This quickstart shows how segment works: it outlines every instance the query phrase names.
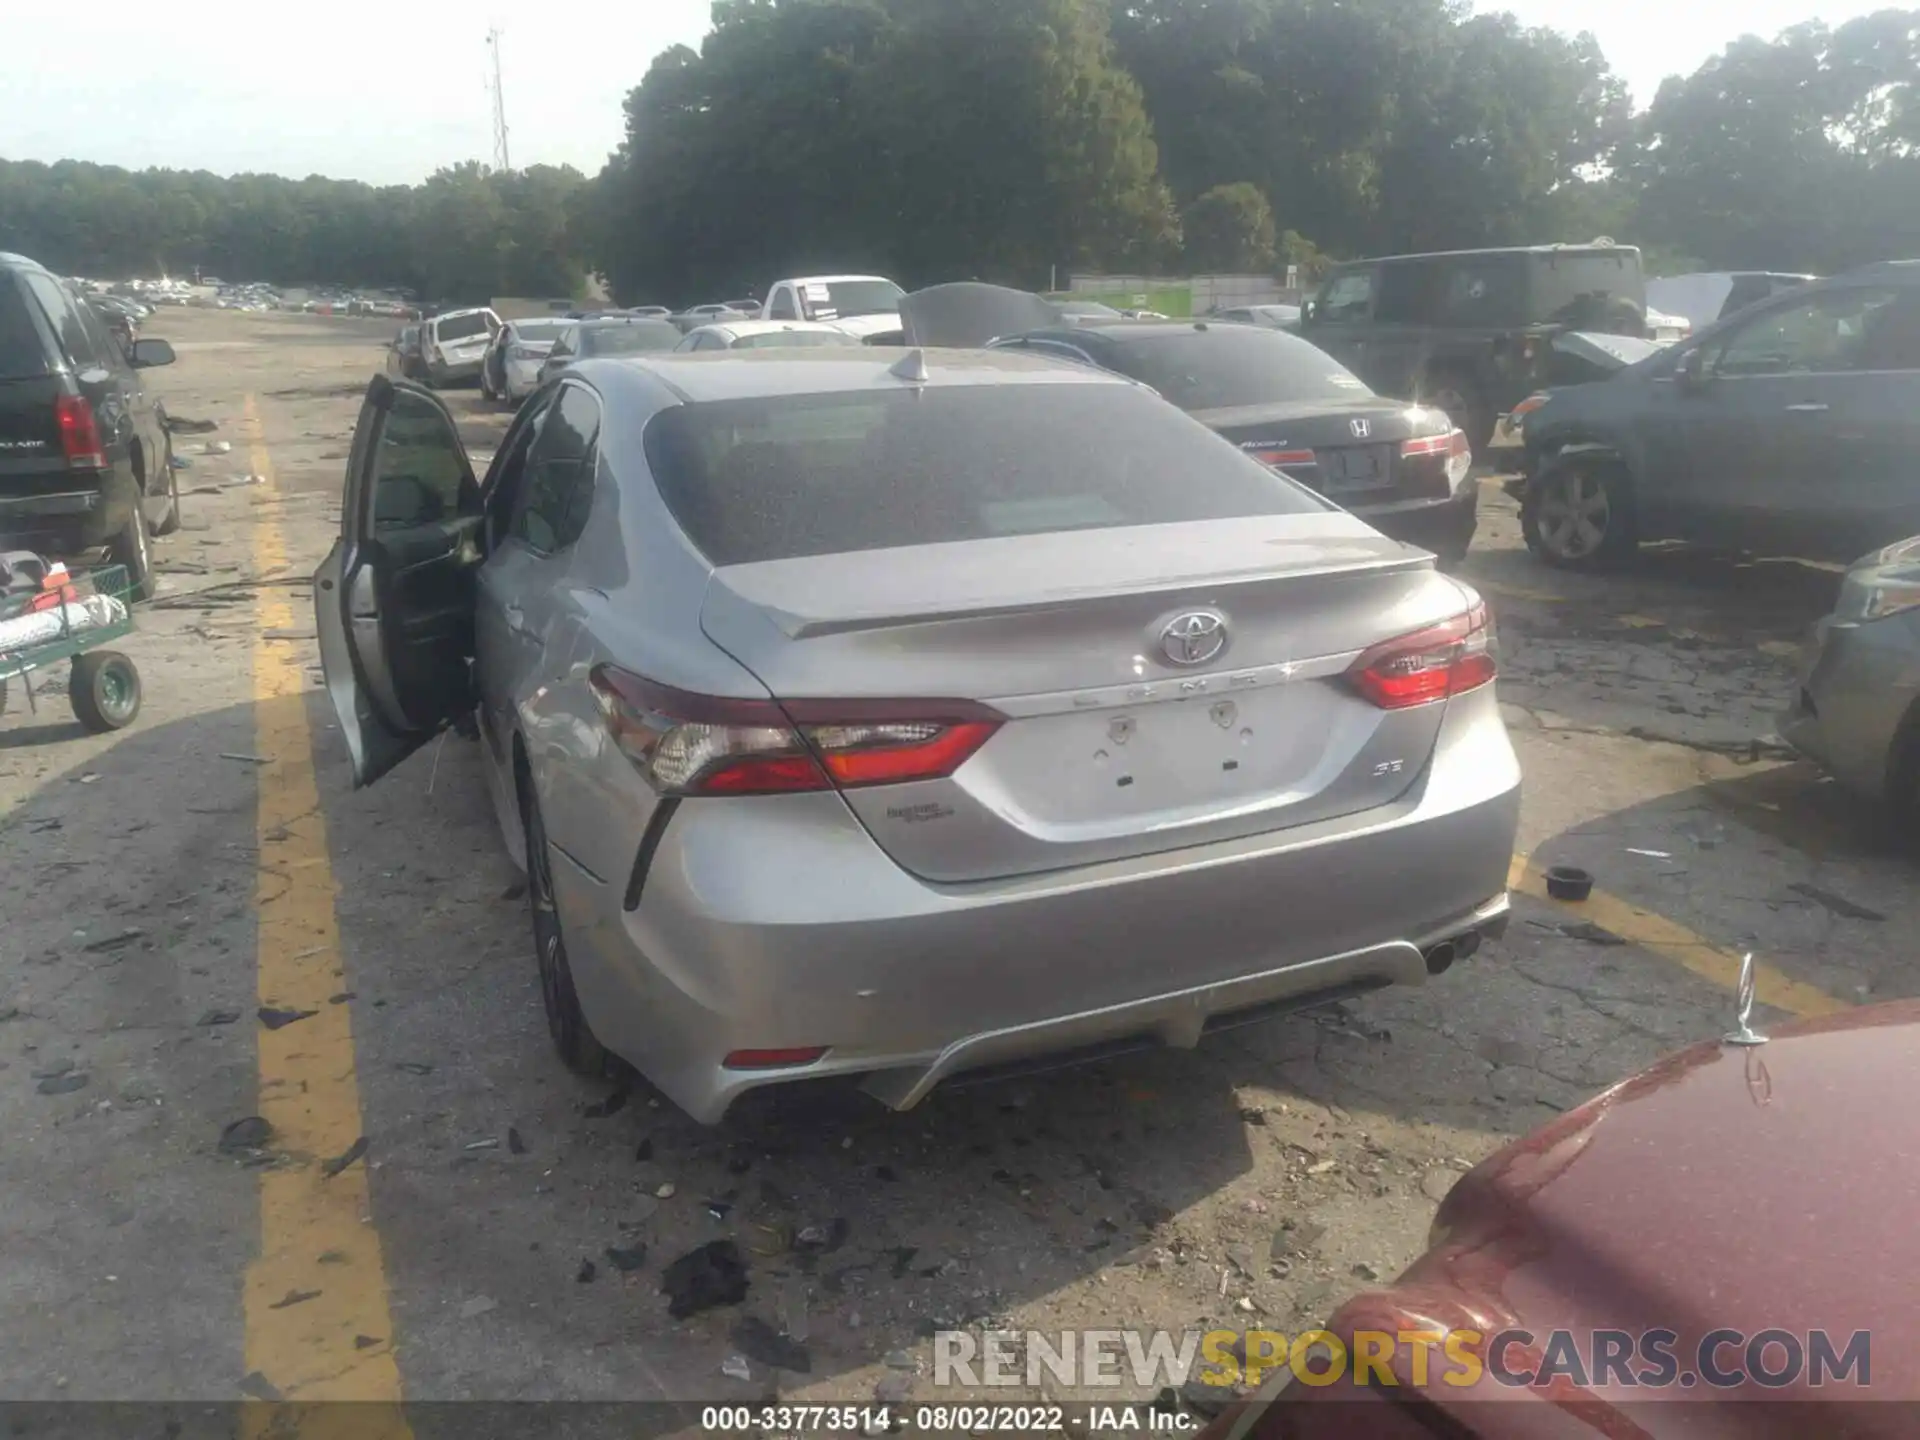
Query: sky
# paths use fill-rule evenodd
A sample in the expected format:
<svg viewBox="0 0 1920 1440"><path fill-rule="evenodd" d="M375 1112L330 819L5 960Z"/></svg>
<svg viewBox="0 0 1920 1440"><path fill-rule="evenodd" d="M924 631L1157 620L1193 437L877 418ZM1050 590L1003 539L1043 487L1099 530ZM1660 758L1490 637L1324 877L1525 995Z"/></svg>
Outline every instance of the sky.
<svg viewBox="0 0 1920 1440"><path fill-rule="evenodd" d="M512 164L565 163L594 174L623 137L622 101L659 51L677 42L697 46L708 25L708 0L621 0L601 7L521 4L490 13L485 0L323 0L312 9L264 0L94 0L62 19L41 0L0 0L0 158L46 160L73 158L126 166L328 175L380 183L411 183L460 160L493 158L487 29L498 24ZM1643 106L1667 74L1690 72L1741 33L1772 34L1812 17L1834 24L1884 6L1887 0L1612 0L1600 7L1573 0L1475 0L1480 10L1512 10L1527 24L1591 31Z"/></svg>

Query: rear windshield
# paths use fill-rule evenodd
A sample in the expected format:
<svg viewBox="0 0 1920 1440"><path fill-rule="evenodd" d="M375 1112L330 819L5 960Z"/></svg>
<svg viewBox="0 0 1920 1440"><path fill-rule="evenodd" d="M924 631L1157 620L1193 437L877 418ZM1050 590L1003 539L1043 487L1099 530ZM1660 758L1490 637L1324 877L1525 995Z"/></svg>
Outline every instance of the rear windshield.
<svg viewBox="0 0 1920 1440"><path fill-rule="evenodd" d="M1608 313L1626 303L1643 313L1646 305L1645 283L1638 252L1630 249L1599 253L1590 252L1536 257L1532 276L1529 322L1573 325L1578 328L1599 328Z"/></svg>
<svg viewBox="0 0 1920 1440"><path fill-rule="evenodd" d="M629 324L619 324L602 327L582 327L576 339L576 349L582 356L608 356L673 350L684 337L677 327L665 322L640 321Z"/></svg>
<svg viewBox="0 0 1920 1440"><path fill-rule="evenodd" d="M898 285L886 280L850 280L829 282L807 282L798 287L805 318L822 321L896 312L904 293Z"/></svg>
<svg viewBox="0 0 1920 1440"><path fill-rule="evenodd" d="M514 323L514 334L520 341L550 342L556 339L576 322L563 319L551 320L533 320Z"/></svg>
<svg viewBox="0 0 1920 1440"><path fill-rule="evenodd" d="M22 289L13 275L0 271L0 380L42 376L52 372L53 365L41 338L33 323Z"/></svg>
<svg viewBox="0 0 1920 1440"><path fill-rule="evenodd" d="M435 321L435 332L442 343L488 333L492 330L487 313L481 311Z"/></svg>
<svg viewBox="0 0 1920 1440"><path fill-rule="evenodd" d="M1361 380L1310 342L1276 331L1225 325L1205 330L1181 329L1122 339L1100 348L1097 359L1144 383L1184 410L1205 410L1311 400L1348 398L1369 393Z"/></svg>
<svg viewBox="0 0 1920 1440"><path fill-rule="evenodd" d="M1323 502L1179 412L1132 388L1115 385L1013 384L733 400L680 406L659 413L646 430L646 449L652 473L672 514L700 550L719 565L1031 534L1318 511Z"/></svg>
<svg viewBox="0 0 1920 1440"><path fill-rule="evenodd" d="M733 348L774 348L844 346L856 343L851 337L844 334L813 331L770 331L743 336L735 341Z"/></svg>

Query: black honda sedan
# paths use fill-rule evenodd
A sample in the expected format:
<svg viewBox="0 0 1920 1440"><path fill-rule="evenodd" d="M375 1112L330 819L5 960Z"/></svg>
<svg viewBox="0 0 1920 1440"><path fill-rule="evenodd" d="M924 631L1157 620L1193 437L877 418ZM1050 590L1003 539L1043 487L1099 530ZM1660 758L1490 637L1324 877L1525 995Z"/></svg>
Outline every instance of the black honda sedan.
<svg viewBox="0 0 1920 1440"><path fill-rule="evenodd" d="M1277 330L1206 320L1069 323L1041 296L965 282L931 288L903 298L902 313L907 343L1015 348L1100 367L1140 381L1250 454L1321 494L1382 532L1431 551L1448 567L1465 558L1475 529L1477 488L1469 478L1472 456L1466 437L1442 411L1378 396L1350 371L1303 338Z"/></svg>

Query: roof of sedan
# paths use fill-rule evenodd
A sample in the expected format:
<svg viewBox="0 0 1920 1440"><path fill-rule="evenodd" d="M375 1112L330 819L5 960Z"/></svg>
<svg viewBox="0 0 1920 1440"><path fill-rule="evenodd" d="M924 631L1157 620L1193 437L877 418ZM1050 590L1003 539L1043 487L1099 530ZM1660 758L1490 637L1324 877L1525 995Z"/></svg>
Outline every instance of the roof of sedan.
<svg viewBox="0 0 1920 1440"><path fill-rule="evenodd" d="M592 362L591 379L604 393L623 384L642 385L642 371L658 379L689 403L830 392L908 388L917 383L893 373L912 352L898 347L850 347L786 348L698 353L659 352ZM1010 384L1133 384L1127 379L1090 368L1007 351L924 349L928 385L967 386Z"/></svg>

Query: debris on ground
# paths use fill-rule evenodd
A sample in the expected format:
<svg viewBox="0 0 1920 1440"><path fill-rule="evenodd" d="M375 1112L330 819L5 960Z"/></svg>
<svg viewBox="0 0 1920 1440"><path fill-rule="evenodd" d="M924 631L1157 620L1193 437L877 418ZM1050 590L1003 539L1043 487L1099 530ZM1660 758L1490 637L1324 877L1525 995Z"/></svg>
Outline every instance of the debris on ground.
<svg viewBox="0 0 1920 1440"><path fill-rule="evenodd" d="M490 1297L481 1296L470 1298L462 1303L458 1312L461 1319L473 1319L490 1312L498 1307L498 1302Z"/></svg>
<svg viewBox="0 0 1920 1440"><path fill-rule="evenodd" d="M723 1362L720 1368L723 1376L742 1381L750 1381L752 1377L751 1367L746 1357L739 1355L731 1355Z"/></svg>
<svg viewBox="0 0 1920 1440"><path fill-rule="evenodd" d="M884 1376L875 1386L874 1394L876 1403L887 1405L901 1405L910 1398L914 1385L915 1377L907 1373L895 1372Z"/></svg>
<svg viewBox="0 0 1920 1440"><path fill-rule="evenodd" d="M650 1161L654 1154L654 1144L651 1137L645 1137L636 1145L635 1160L642 1163Z"/></svg>
<svg viewBox="0 0 1920 1440"><path fill-rule="evenodd" d="M282 1392L269 1381L265 1377L260 1371L254 1370L247 1373L238 1383L239 1391L250 1398L270 1402L280 1402L283 1398Z"/></svg>
<svg viewBox="0 0 1920 1440"><path fill-rule="evenodd" d="M509 1127L507 1133L507 1140L509 1152L515 1155L523 1155L527 1153L527 1148L520 1133L515 1127Z"/></svg>
<svg viewBox="0 0 1920 1440"><path fill-rule="evenodd" d="M195 1022L198 1027L215 1027L237 1023L241 1017L241 1012L237 1010L217 1009L209 1009Z"/></svg>
<svg viewBox="0 0 1920 1440"><path fill-rule="evenodd" d="M1843 896L1819 886L1802 882L1790 884L1788 889L1813 901L1834 914L1844 918L1883 923L1888 918L1885 914L1854 902Z"/></svg>
<svg viewBox="0 0 1920 1440"><path fill-rule="evenodd" d="M656 1198L663 1200L672 1198L676 1193L676 1186L671 1181L663 1183L657 1187L654 1193Z"/></svg>
<svg viewBox="0 0 1920 1440"><path fill-rule="evenodd" d="M260 1007L257 1012L259 1020L268 1030L278 1030L286 1026L316 1015L316 1010L283 1009L272 1007Z"/></svg>
<svg viewBox="0 0 1920 1440"><path fill-rule="evenodd" d="M89 1076L82 1072L71 1072L46 1078L39 1081L36 1087L38 1093L44 1095L56 1095L72 1093L85 1088L89 1082Z"/></svg>
<svg viewBox="0 0 1920 1440"><path fill-rule="evenodd" d="M739 1351L750 1359L769 1367L800 1373L811 1373L811 1356L805 1346L778 1332L767 1322L755 1316L746 1316L737 1321L730 1333L732 1341Z"/></svg>
<svg viewBox="0 0 1920 1440"><path fill-rule="evenodd" d="M1188 1381L1179 1388L1179 1399L1190 1409L1204 1416L1212 1417L1220 1414L1237 1400L1237 1394L1231 1386L1215 1385L1195 1379Z"/></svg>
<svg viewBox="0 0 1920 1440"><path fill-rule="evenodd" d="M329 1179L339 1174L367 1153L369 1146L367 1137L362 1135L342 1155L326 1161L321 1167L323 1178Z"/></svg>
<svg viewBox="0 0 1920 1440"><path fill-rule="evenodd" d="M604 1254L616 1270L622 1273L632 1273L643 1268L647 1253L647 1245L643 1242L631 1247L607 1247Z"/></svg>
<svg viewBox="0 0 1920 1440"><path fill-rule="evenodd" d="M209 433L219 428L216 420L192 418L168 414L163 418L164 429L173 434L200 434Z"/></svg>
<svg viewBox="0 0 1920 1440"><path fill-rule="evenodd" d="M828 1254L839 1250L850 1236L851 1228L850 1222L843 1217L836 1217L826 1225L810 1225L803 1228L795 1235L794 1248L804 1254Z"/></svg>
<svg viewBox="0 0 1920 1440"><path fill-rule="evenodd" d="M231 1122L222 1129L217 1148L221 1154L234 1154L264 1149L272 1140L273 1128L267 1120L257 1115L251 1115Z"/></svg>
<svg viewBox="0 0 1920 1440"><path fill-rule="evenodd" d="M433 1065L429 1063L412 1061L399 1061L394 1063L394 1069L418 1076L424 1076L432 1073L434 1069Z"/></svg>
<svg viewBox="0 0 1920 1440"><path fill-rule="evenodd" d="M584 1284L593 1282L596 1278L597 1270L592 1260L583 1258L575 1277L576 1283Z"/></svg>
<svg viewBox="0 0 1920 1440"><path fill-rule="evenodd" d="M490 1150L499 1148L500 1141L496 1138L488 1138L468 1143L462 1148L469 1152Z"/></svg>
<svg viewBox="0 0 1920 1440"><path fill-rule="evenodd" d="M614 1090L602 1100L582 1107L581 1114L585 1119L601 1119L610 1117L622 1109L627 1102L628 1093L624 1088Z"/></svg>
<svg viewBox="0 0 1920 1440"><path fill-rule="evenodd" d="M1609 946L1622 946L1628 943L1626 939L1590 921L1566 922L1552 922L1529 920L1529 924L1536 928L1552 933L1598 945Z"/></svg>
<svg viewBox="0 0 1920 1440"><path fill-rule="evenodd" d="M750 1284L744 1261L734 1241L723 1239L709 1242L679 1257L663 1272L661 1289L669 1298L669 1314L676 1319L683 1319L712 1308L739 1303L745 1299Z"/></svg>
<svg viewBox="0 0 1920 1440"><path fill-rule="evenodd" d="M270 1304L269 1308L275 1310L288 1309L319 1297L322 1292L318 1290L305 1291L290 1289L282 1299Z"/></svg>
<svg viewBox="0 0 1920 1440"><path fill-rule="evenodd" d="M85 944L81 949L87 953L97 953L117 949L143 937L145 931L136 927L130 927L113 936Z"/></svg>

